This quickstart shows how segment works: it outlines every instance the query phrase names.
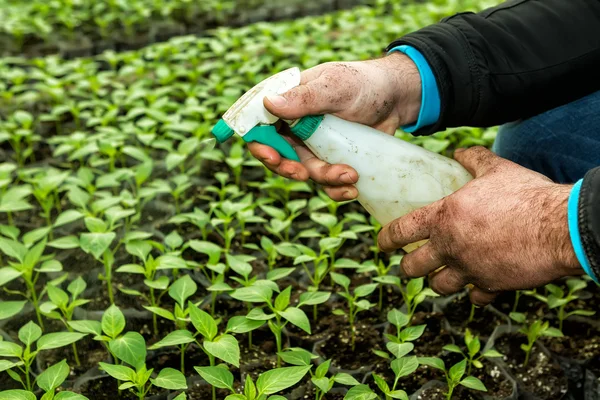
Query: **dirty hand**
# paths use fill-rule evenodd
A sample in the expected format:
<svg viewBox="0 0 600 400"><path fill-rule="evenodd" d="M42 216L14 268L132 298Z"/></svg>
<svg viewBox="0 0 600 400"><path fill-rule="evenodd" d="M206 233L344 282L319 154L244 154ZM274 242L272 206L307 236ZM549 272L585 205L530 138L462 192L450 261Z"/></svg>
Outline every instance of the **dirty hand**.
<svg viewBox="0 0 600 400"><path fill-rule="evenodd" d="M448 295L459 291L471 283L475 288L470 291L471 301L477 305L489 304L500 291L536 288L561 277L582 274L583 270L579 265L570 241L567 218L567 202L572 186L556 184L544 176L497 156L481 146L455 152L455 158L476 178L453 194L391 222L383 228L378 237L379 247L387 253L423 239L430 239L426 244L402 258L401 267L403 274L411 278L429 275L430 287L439 294Z"/></svg>
<svg viewBox="0 0 600 400"><path fill-rule="evenodd" d="M297 119L307 115L332 114L349 121L362 123L392 135L399 126L417 121L421 100L421 83L419 73L414 63L402 53L394 53L379 59L356 62L335 62L322 64L302 72L301 85L279 96L265 98L264 104L268 111L274 115L287 120ZM354 199L358 194L357 189L352 185L358 181L358 173L348 165L332 165L320 160L298 140L288 137L293 143L301 163L282 158L273 148L256 143L249 143L250 152L274 172L285 177L298 180L312 179L323 186L326 193L333 199L338 201Z"/></svg>

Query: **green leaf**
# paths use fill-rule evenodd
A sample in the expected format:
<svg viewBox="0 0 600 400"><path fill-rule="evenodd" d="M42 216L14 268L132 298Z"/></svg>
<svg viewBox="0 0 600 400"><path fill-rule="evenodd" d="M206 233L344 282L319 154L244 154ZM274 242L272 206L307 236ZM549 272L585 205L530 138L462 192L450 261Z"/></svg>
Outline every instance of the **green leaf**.
<svg viewBox="0 0 600 400"><path fill-rule="evenodd" d="M23 352L23 348L19 345L15 343L6 341L0 341L0 357L19 357L21 356Z"/></svg>
<svg viewBox="0 0 600 400"><path fill-rule="evenodd" d="M426 325L424 325L426 324L408 327L404 329L400 332L400 339L403 341L413 341L420 338L424 332Z"/></svg>
<svg viewBox="0 0 600 400"><path fill-rule="evenodd" d="M68 325L76 331L83 333L91 334L97 336L102 336L102 330L100 321L91 320L80 320L76 321L68 321Z"/></svg>
<svg viewBox="0 0 600 400"><path fill-rule="evenodd" d="M151 350L157 349L162 347L173 346L194 342L196 340L190 331L184 330L178 330L171 332L161 340L150 347Z"/></svg>
<svg viewBox="0 0 600 400"><path fill-rule="evenodd" d="M102 362L98 362L101 369L114 378L121 381L136 381L136 376L135 371L130 368L126 366L109 364Z"/></svg>
<svg viewBox="0 0 600 400"><path fill-rule="evenodd" d="M175 321L175 316L169 311L165 309L158 307L144 306L144 308L162 317L171 321Z"/></svg>
<svg viewBox="0 0 600 400"><path fill-rule="evenodd" d="M311 330L310 323L307 316L301 309L294 307L288 307L286 310L278 312L281 316L294 325L300 328L309 334L311 334Z"/></svg>
<svg viewBox="0 0 600 400"><path fill-rule="evenodd" d="M68 345L77 341L86 336L87 335L83 333L69 332L59 332L55 333L51 333L41 336L37 342L37 347L38 351L58 348Z"/></svg>
<svg viewBox="0 0 600 400"><path fill-rule="evenodd" d="M233 391L233 382L234 378L231 372L225 368L219 367L194 367L201 377L211 385L217 388L226 389Z"/></svg>
<svg viewBox="0 0 600 400"><path fill-rule="evenodd" d="M22 244L16 241L7 239L0 237L0 250L9 257L13 258L17 260L22 263L24 262L25 256L27 253L27 248Z"/></svg>
<svg viewBox="0 0 600 400"><path fill-rule="evenodd" d="M364 297L369 295L375 291L378 285L377 283L372 283L374 284L367 284L359 286L354 289L354 295L357 297Z"/></svg>
<svg viewBox="0 0 600 400"><path fill-rule="evenodd" d="M42 389L47 392L53 391L62 384L69 375L70 369L65 359L55 364L48 368L40 374L37 378L36 382L38 386Z"/></svg>
<svg viewBox="0 0 600 400"><path fill-rule="evenodd" d="M112 232L106 233L82 233L80 237L80 245L83 251L94 256L99 261L106 250L107 250L112 242L116 238L116 233Z"/></svg>
<svg viewBox="0 0 600 400"><path fill-rule="evenodd" d="M19 329L18 334L19 340L27 346L29 346L38 340L42 336L42 331L40 327L32 321L29 321L28 323ZM38 346L39 348L39 343Z"/></svg>
<svg viewBox="0 0 600 400"><path fill-rule="evenodd" d="M60 214L57 218L54 224L54 227L57 227L65 225L75 221L83 217L85 215L80 212L76 210L67 210Z"/></svg>
<svg viewBox="0 0 600 400"><path fill-rule="evenodd" d="M72 236L66 236L55 240L48 243L47 246L60 249L72 249L79 248L80 246L80 242L78 237L74 236L70 235Z"/></svg>
<svg viewBox="0 0 600 400"><path fill-rule="evenodd" d="M289 267L291 268L280 268L274 269L268 272L266 278L268 280L275 281L281 279L290 275L297 268L293 268Z"/></svg>
<svg viewBox="0 0 600 400"><path fill-rule="evenodd" d="M260 375L256 383L257 389L260 394L265 394L267 395L276 393L288 388L298 383L306 374L310 370L311 366L296 366L292 367L286 367L274 369L266 372Z"/></svg>
<svg viewBox="0 0 600 400"><path fill-rule="evenodd" d="M407 290L407 295L409 298L413 298L418 294L420 293L423 288L424 282L424 278L415 278L417 279L412 279L408 282L406 290Z"/></svg>
<svg viewBox="0 0 600 400"><path fill-rule="evenodd" d="M278 353L281 359L288 364L299 366L306 366L311 365L311 353L307 351L302 349L296 350L286 350Z"/></svg>
<svg viewBox="0 0 600 400"><path fill-rule="evenodd" d="M559 329L555 328L548 328L542 332L543 337L544 336L553 337L562 337L564 336L562 332Z"/></svg>
<svg viewBox="0 0 600 400"><path fill-rule="evenodd" d="M321 377L322 378L312 377L311 382L319 389L324 393L328 393L330 389L330 383L334 383L329 378Z"/></svg>
<svg viewBox="0 0 600 400"><path fill-rule="evenodd" d="M460 384L470 389L486 392L487 392L487 389L483 383L477 378L472 376L468 376L461 381Z"/></svg>
<svg viewBox="0 0 600 400"><path fill-rule="evenodd" d="M204 311L199 309L197 306L190 302L188 302L188 307L192 324L193 324L197 331L206 339L211 340L217 335L218 331L217 325L214 319L209 314Z"/></svg>
<svg viewBox="0 0 600 400"><path fill-rule="evenodd" d="M330 274L335 283L336 283L346 289L348 289L348 288L350 284L350 279L344 275L337 273L333 272Z"/></svg>
<svg viewBox="0 0 600 400"><path fill-rule="evenodd" d="M251 320L243 316L235 316L230 318L227 325L227 332L236 333L244 333L252 331L261 327L264 323L264 321L256 320Z"/></svg>
<svg viewBox="0 0 600 400"><path fill-rule="evenodd" d="M449 377L452 382L460 382L465 373L467 361L468 360L464 359L451 367L448 374Z"/></svg>
<svg viewBox="0 0 600 400"><path fill-rule="evenodd" d="M461 349L456 345L454 344L444 345L443 349L447 351L456 353L463 354Z"/></svg>
<svg viewBox="0 0 600 400"><path fill-rule="evenodd" d="M372 373L372 375L379 389L384 393L389 393L390 391L389 385L386 383L384 379L375 373Z"/></svg>
<svg viewBox="0 0 600 400"><path fill-rule="evenodd" d="M371 400L379 398L368 386L364 384L360 384L350 388L344 398L344 400Z"/></svg>
<svg viewBox="0 0 600 400"><path fill-rule="evenodd" d="M252 285L254 286L245 287L237 289L229 295L235 299L244 302L256 302L261 303L266 302L271 299L273 295L273 291L269 287L261 285Z"/></svg>
<svg viewBox="0 0 600 400"><path fill-rule="evenodd" d="M257 394L255 385L250 374L246 374L246 376L244 386L244 392L245 398L241 400L253 400L255 399Z"/></svg>
<svg viewBox="0 0 600 400"><path fill-rule="evenodd" d="M187 400L187 397L185 392L183 392L181 393L174 398L173 400Z"/></svg>
<svg viewBox="0 0 600 400"><path fill-rule="evenodd" d="M315 372L315 377L320 378L327 376L326 375L329 370L331 364L331 360L327 360L318 366Z"/></svg>
<svg viewBox="0 0 600 400"><path fill-rule="evenodd" d="M146 354L146 344L142 335L137 332L130 331L125 333L123 336L112 340L108 343L111 351L117 358L131 365L137 370L141 366L145 364Z"/></svg>
<svg viewBox="0 0 600 400"><path fill-rule="evenodd" d="M28 301L0 301L0 320L10 318L16 315L21 312L27 302Z"/></svg>
<svg viewBox="0 0 600 400"><path fill-rule="evenodd" d="M341 384L349 386L355 386L360 384L360 382L350 375L346 373L337 373L333 378L335 382Z"/></svg>
<svg viewBox="0 0 600 400"><path fill-rule="evenodd" d="M567 287L569 288L569 292L572 294L576 292L586 288L587 284L584 280L575 278L572 278L567 280Z"/></svg>
<svg viewBox="0 0 600 400"><path fill-rule="evenodd" d="M390 353L392 353L396 358L400 358L411 352L414 348L414 345L411 343L403 343L387 342L386 347Z"/></svg>
<svg viewBox="0 0 600 400"><path fill-rule="evenodd" d="M395 399L408 400L408 396L406 392L402 390L395 390L388 393L388 394L391 398Z"/></svg>
<svg viewBox="0 0 600 400"><path fill-rule="evenodd" d="M146 271L145 268L138 264L126 264L121 266L116 269L116 272L123 273L131 273L145 275Z"/></svg>
<svg viewBox="0 0 600 400"><path fill-rule="evenodd" d="M62 271L63 267L61 263L57 260L48 260L44 262L43 262L40 268L36 269L37 271L45 273L58 272Z"/></svg>
<svg viewBox="0 0 600 400"><path fill-rule="evenodd" d="M11 390L0 391L0 400L37 400L35 395L29 391L17 389Z"/></svg>
<svg viewBox="0 0 600 400"><path fill-rule="evenodd" d="M169 289L169 296L179 303L182 308L185 308L185 303L189 297L195 294L197 290L197 285L190 276L186 274L181 277L174 282Z"/></svg>
<svg viewBox="0 0 600 400"><path fill-rule="evenodd" d="M73 297L76 297L83 293L87 287L86 283L81 276L79 276L68 285L67 290L71 293Z"/></svg>
<svg viewBox="0 0 600 400"><path fill-rule="evenodd" d="M83 396L83 395L68 391L62 391L58 393L57 393L53 400L89 400L87 397Z"/></svg>
<svg viewBox="0 0 600 400"><path fill-rule="evenodd" d="M322 304L328 301L331 295L331 292L316 291L314 292L305 292L300 295L298 307L305 305L315 305Z"/></svg>
<svg viewBox="0 0 600 400"><path fill-rule="evenodd" d="M501 353L494 349L489 349L483 353L483 356L487 358L496 358L503 357L503 355Z"/></svg>
<svg viewBox="0 0 600 400"><path fill-rule="evenodd" d="M125 318L123 314L116 305L113 304L106 310L102 316L101 324L103 332L108 336L112 338L116 338L125 328Z"/></svg>
<svg viewBox="0 0 600 400"><path fill-rule="evenodd" d="M172 368L164 368L159 372L158 376L154 379L151 378L150 380L155 386L171 390L182 390L187 389L187 385L185 376L181 372L176 370Z"/></svg>
<svg viewBox="0 0 600 400"><path fill-rule="evenodd" d="M443 360L440 359L436 357L418 357L418 361L420 365L424 365L444 371L446 370Z"/></svg>
<svg viewBox="0 0 600 400"><path fill-rule="evenodd" d="M388 312L387 317L388 321L392 324L398 328L404 327L405 326L409 323L409 319L407 315L403 313L396 309L393 309Z"/></svg>
<svg viewBox="0 0 600 400"><path fill-rule="evenodd" d="M205 340L203 344L207 352L208 352L214 356L239 368L240 356L240 351L238 342L232 335L225 334L218 337L213 341L207 341Z"/></svg>
<svg viewBox="0 0 600 400"><path fill-rule="evenodd" d="M226 261L230 268L238 274L246 278L249 276L252 271L252 267L249 263L242 260L237 256L229 255L231 254L226 254Z"/></svg>
<svg viewBox="0 0 600 400"><path fill-rule="evenodd" d="M276 310L281 311L285 310L288 306L290 302L291 290L291 286L289 286L284 290L276 297L274 306Z"/></svg>
<svg viewBox="0 0 600 400"><path fill-rule="evenodd" d="M53 303L60 308L66 308L69 301L69 297L67 293L61 289L56 287L52 285L47 285L47 289L48 295L52 303Z"/></svg>
<svg viewBox="0 0 600 400"><path fill-rule="evenodd" d="M404 377L409 375L416 371L419 365L419 362L415 356L405 357L399 358L391 362L391 367L395 374L396 378Z"/></svg>
<svg viewBox="0 0 600 400"><path fill-rule="evenodd" d="M526 317L524 314L515 312L511 312L509 315L510 318L516 322L521 324L525 322L526 318Z"/></svg>
<svg viewBox="0 0 600 400"><path fill-rule="evenodd" d="M10 267L2 267L4 268L0 268L0 286L2 286L11 281L21 276L23 272L19 271L14 268Z"/></svg>
<svg viewBox="0 0 600 400"><path fill-rule="evenodd" d="M14 362L7 360L0 360L0 372L6 371L12 368L23 365L23 363L22 361Z"/></svg>

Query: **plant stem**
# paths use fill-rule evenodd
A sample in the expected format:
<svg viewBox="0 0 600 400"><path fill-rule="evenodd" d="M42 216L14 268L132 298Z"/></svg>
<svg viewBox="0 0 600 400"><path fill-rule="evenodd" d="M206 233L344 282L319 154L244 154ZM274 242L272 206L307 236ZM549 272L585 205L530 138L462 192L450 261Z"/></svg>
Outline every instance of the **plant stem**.
<svg viewBox="0 0 600 400"><path fill-rule="evenodd" d="M45 328L42 320L38 302L39 302L35 288L33 282L26 280L27 285L31 293L31 300L34 307L39 324L42 330L42 332Z"/></svg>
<svg viewBox="0 0 600 400"><path fill-rule="evenodd" d="M454 386L453 388L450 384L449 387L448 392L446 398L447 400L451 400L453 392Z"/></svg>
<svg viewBox="0 0 600 400"><path fill-rule="evenodd" d="M103 257L105 269L105 277L107 284L107 290L109 298L111 304L114 304L114 299L112 287L112 266L109 264L108 259L105 252L105 254Z"/></svg>
<svg viewBox="0 0 600 400"><path fill-rule="evenodd" d="M313 319L316 324L317 321L318 309L316 304L314 305L313 306Z"/></svg>
<svg viewBox="0 0 600 400"><path fill-rule="evenodd" d="M157 321L156 314L154 313L152 313L153 319L153 329L155 337L157 335L158 335ZM155 301L154 290L154 288L150 288L150 292L151 306L156 307L157 305Z"/></svg>
<svg viewBox="0 0 600 400"><path fill-rule="evenodd" d="M32 387L30 379L29 364L27 363L25 363L25 374L26 378L27 390L32 391L33 388Z"/></svg>
<svg viewBox="0 0 600 400"><path fill-rule="evenodd" d="M211 367L215 366L215 360L214 356L213 356L209 354L209 362ZM212 386L212 400L216 400L216 390L215 386L210 385Z"/></svg>
<svg viewBox="0 0 600 400"><path fill-rule="evenodd" d="M215 313L215 308L217 292L213 291L211 293L211 315L214 319Z"/></svg>
<svg viewBox="0 0 600 400"><path fill-rule="evenodd" d="M471 309L468 321L468 323L471 323L473 321L475 312L475 305L473 304L471 304Z"/></svg>
<svg viewBox="0 0 600 400"><path fill-rule="evenodd" d="M185 374L185 350L186 346L185 345L181 345L180 353L180 363L181 373L184 374Z"/></svg>
<svg viewBox="0 0 600 400"><path fill-rule="evenodd" d="M559 329L562 333L563 327L563 320L565 319L564 316L564 311L566 304L565 304L560 307L558 315L559 323Z"/></svg>
<svg viewBox="0 0 600 400"><path fill-rule="evenodd" d="M515 293L515 301L512 310L512 312L516 312L517 310L517 309L521 294L521 291L517 290Z"/></svg>
<svg viewBox="0 0 600 400"><path fill-rule="evenodd" d="M383 286L380 286L379 289L379 309L380 313L382 311L383 301Z"/></svg>
<svg viewBox="0 0 600 400"><path fill-rule="evenodd" d="M526 353L526 355L525 360L523 365L526 366L528 365L530 354L531 349L530 349L524 353Z"/></svg>

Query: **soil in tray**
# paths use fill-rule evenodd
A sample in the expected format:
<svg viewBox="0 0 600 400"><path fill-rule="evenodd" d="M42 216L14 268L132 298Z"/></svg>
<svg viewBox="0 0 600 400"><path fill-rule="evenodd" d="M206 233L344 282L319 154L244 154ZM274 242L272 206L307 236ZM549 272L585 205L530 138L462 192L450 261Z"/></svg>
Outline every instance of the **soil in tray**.
<svg viewBox="0 0 600 400"><path fill-rule="evenodd" d="M479 308L475 308L472 322L469 322L471 308L471 303L469 297L465 295L456 298L445 307L444 315L452 327L460 332L464 332L466 328L469 328L473 334L481 336L489 337L497 326L503 324L508 322L493 312L487 307Z"/></svg>
<svg viewBox="0 0 600 400"><path fill-rule="evenodd" d="M453 343L452 335L445 329L443 315L440 313L436 313L416 312L413 317L412 326L426 324L427 326L422 336L417 341L413 342L415 345L414 354L418 356L439 356L442 352L444 346ZM395 334L393 328L391 334Z"/></svg>
<svg viewBox="0 0 600 400"><path fill-rule="evenodd" d="M523 363L525 358L525 354L519 346L527 340L522 335L512 334L508 334L502 336L495 341L495 348L501 353L505 355L504 360L508 368L517 381L522 385L523 389L544 400L553 400L562 398L568 389L567 384L567 378L564 373L559 364L550 358L535 345L532 349L528 366L523 367Z"/></svg>
<svg viewBox="0 0 600 400"><path fill-rule="evenodd" d="M538 313L544 311L542 310L546 305L533 297L521 294L517 308L518 313L519 312L538 315ZM498 295L492 304L499 311L507 315L513 310L515 299L515 292L504 292Z"/></svg>
<svg viewBox="0 0 600 400"><path fill-rule="evenodd" d="M90 369L98 365L98 362L106 362L109 356L106 349L102 346L101 342L93 340L90 334L76 343L80 364L79 366L76 365L72 345L67 346L42 352L38 357L43 357L43 365L40 366L45 369L50 366L55 364L66 358L68 365L72 367L73 371L76 376L81 376Z"/></svg>
<svg viewBox="0 0 600 400"><path fill-rule="evenodd" d="M94 379L83 383L79 389L67 389L82 394L90 399L99 400L114 400L115 398L127 400L137 400L138 397L128 390L118 391L118 381L111 377L102 377L104 378ZM149 398L160 393L160 388L152 387L145 397Z"/></svg>
<svg viewBox="0 0 600 400"><path fill-rule="evenodd" d="M421 400L446 400L447 386L442 386L440 387L434 387L426 389L417 397ZM469 389L460 386L454 389L452 399L471 400L477 400L481 398L469 391Z"/></svg>
<svg viewBox="0 0 600 400"><path fill-rule="evenodd" d="M600 329L596 328L591 325L569 320L563 321L563 331L564 337L552 338L546 337L542 338L544 345L553 352L561 356L582 362L597 363L600 367L600 336Z"/></svg>
<svg viewBox="0 0 600 400"><path fill-rule="evenodd" d="M373 328L374 321L367 319L359 320L356 325L355 346L352 350L350 326L342 316L342 320L332 327L329 338L317 344L315 351L319 352L325 359L332 359L332 366L346 370L356 370L362 367L369 369L375 367L378 363L385 362L382 358L373 353L372 350L385 350L381 330Z"/></svg>

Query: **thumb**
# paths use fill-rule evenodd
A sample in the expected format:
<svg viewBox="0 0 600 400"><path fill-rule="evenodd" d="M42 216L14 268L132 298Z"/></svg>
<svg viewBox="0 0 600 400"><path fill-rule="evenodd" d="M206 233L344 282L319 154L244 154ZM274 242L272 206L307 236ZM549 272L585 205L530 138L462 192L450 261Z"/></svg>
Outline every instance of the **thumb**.
<svg viewBox="0 0 600 400"><path fill-rule="evenodd" d="M328 112L330 108L325 99L318 80L302 84L280 95L270 96L265 97L264 101L264 105L270 113L280 118L289 120L296 119L309 115L322 114Z"/></svg>
<svg viewBox="0 0 600 400"><path fill-rule="evenodd" d="M454 154L454 158L464 167L468 170L468 172L476 178L483 175L496 166L502 159L488 149L482 146L476 146L468 149L457 149Z"/></svg>

